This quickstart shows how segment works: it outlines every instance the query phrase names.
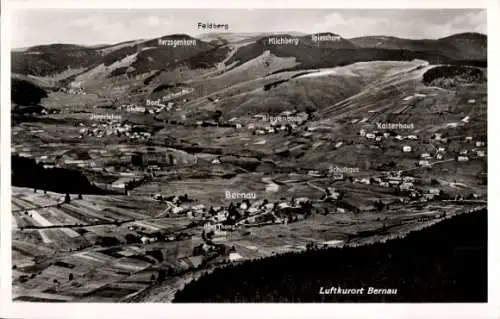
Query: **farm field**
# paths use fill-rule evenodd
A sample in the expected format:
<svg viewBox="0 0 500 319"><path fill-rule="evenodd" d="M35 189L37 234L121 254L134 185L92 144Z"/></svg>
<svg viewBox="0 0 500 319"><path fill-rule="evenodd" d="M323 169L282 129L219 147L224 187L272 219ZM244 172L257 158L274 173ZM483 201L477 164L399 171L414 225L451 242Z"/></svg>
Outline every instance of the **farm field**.
<svg viewBox="0 0 500 319"><path fill-rule="evenodd" d="M176 290L181 288L195 276L199 276L202 257L193 254L195 247L204 241L196 235L201 234L201 227L191 226L192 220L185 217L155 217L158 212L150 199L137 196L132 197L85 195L82 200L74 199L69 204L62 201L63 196L50 192L44 193L16 187L13 191L13 204L17 205L12 214L17 225L13 230L13 285L14 301L99 301L136 300L153 301L159 299L153 295L154 289L162 290L161 298L171 300ZM436 203L423 208L395 207L389 212L379 213L314 215L308 219L287 225L272 225L248 228L244 230L229 232L216 242L234 248L242 260L261 258L292 251L303 251L312 243L324 247L352 245L399 235L440 221L445 211L447 217L467 212L467 205L443 204ZM165 237L156 242L140 242L141 235L163 232ZM162 285L157 280L164 269L172 269ZM182 232L188 234L188 238L169 241L168 237ZM213 265L209 262L205 269L219 265L218 258ZM169 285L169 291L164 291L165 284Z"/></svg>

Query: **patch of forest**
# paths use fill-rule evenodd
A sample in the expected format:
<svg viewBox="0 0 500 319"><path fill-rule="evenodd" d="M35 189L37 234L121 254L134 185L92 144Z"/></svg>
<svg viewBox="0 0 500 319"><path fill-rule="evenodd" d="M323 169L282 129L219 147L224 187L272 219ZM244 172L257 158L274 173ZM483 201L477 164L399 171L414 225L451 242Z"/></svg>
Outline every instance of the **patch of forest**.
<svg viewBox="0 0 500 319"><path fill-rule="evenodd" d="M453 88L461 84L469 84L484 83L486 80L486 76L482 69L463 65L447 65L443 66L437 66L427 71L423 76L423 81L425 85L436 86L444 88Z"/></svg>
<svg viewBox="0 0 500 319"><path fill-rule="evenodd" d="M37 163L34 159L13 155L11 159L12 181L12 185L18 187L26 187L35 189L61 193L94 194L105 194L106 192L94 185L79 171L62 168L44 168L42 164Z"/></svg>
<svg viewBox="0 0 500 319"><path fill-rule="evenodd" d="M223 61L227 56L230 50L230 49L224 46L218 46L214 48L200 53L195 56L187 58L187 59L179 62L180 65L186 65L190 69L209 69L215 67L219 63Z"/></svg>
<svg viewBox="0 0 500 319"><path fill-rule="evenodd" d="M303 252L292 252L263 259L246 261L237 265L227 265L190 283L182 290L177 292L174 302L487 302L487 210L480 212L456 216L419 231L412 232L400 238L364 246L340 248L314 249ZM329 295L319 294L320 287L363 288L367 287L397 289L397 295Z"/></svg>
<svg viewBox="0 0 500 319"><path fill-rule="evenodd" d="M242 47L226 62L226 66L236 61L238 66L259 56L264 52L268 50L274 55L278 57L295 57L299 64L285 70L290 71L306 69L336 67L349 65L358 62L381 61L411 61L415 59L426 60L433 64L439 64L454 60L438 52L428 51L415 51L400 49L357 48L342 47L340 48L309 46L302 44L295 46L282 46L270 45L264 42L260 41L253 44Z"/></svg>
<svg viewBox="0 0 500 319"><path fill-rule="evenodd" d="M12 103L19 105L24 105L28 106L33 105L37 105L42 99L47 97L47 92L43 89L27 81L18 79L12 78L11 83L11 99Z"/></svg>

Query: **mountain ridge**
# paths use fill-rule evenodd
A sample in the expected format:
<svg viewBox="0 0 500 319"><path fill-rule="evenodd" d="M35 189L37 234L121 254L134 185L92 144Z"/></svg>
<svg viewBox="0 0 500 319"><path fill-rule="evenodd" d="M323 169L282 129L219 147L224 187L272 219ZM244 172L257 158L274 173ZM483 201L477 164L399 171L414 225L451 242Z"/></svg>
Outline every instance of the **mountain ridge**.
<svg viewBox="0 0 500 319"><path fill-rule="evenodd" d="M12 51L12 74L25 76L24 80L29 81L33 79L32 84L43 83L45 89L55 89L76 85L81 86L91 93L107 96L109 91L116 87L127 96L136 96L140 99L148 98L157 87L173 82L186 82L202 83L207 76L214 77L228 74L227 80L240 81L252 80L234 68L247 64L246 69L262 69L259 74L268 70L266 74L343 66L359 62L376 61L402 61L425 60L432 64L464 64L479 65L486 64L486 54L487 38L485 34L470 32L455 34L437 39L407 39L390 36L368 36L347 39L334 32L320 32L311 34L279 33L249 33L247 40L239 38L231 39L227 37L234 33L219 33L226 38L215 39L196 37L181 33L165 35L157 38L133 40L91 48L87 46L60 43L34 46L21 51ZM273 37L281 39L289 39L285 45L269 43ZM325 36L336 37L334 41L319 41L312 36ZM196 45L170 45L178 40L186 40ZM202 94L212 94L201 83ZM169 45L162 45L168 40L172 40ZM215 85L215 90L221 90L220 85ZM235 74L229 77L229 71Z"/></svg>

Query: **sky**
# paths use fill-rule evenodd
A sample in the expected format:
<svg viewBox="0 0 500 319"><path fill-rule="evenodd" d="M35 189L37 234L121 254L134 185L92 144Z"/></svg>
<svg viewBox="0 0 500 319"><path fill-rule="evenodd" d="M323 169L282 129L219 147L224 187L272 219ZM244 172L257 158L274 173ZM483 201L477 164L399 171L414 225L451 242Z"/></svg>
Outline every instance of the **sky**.
<svg viewBox="0 0 500 319"><path fill-rule="evenodd" d="M198 22L206 23L229 24L229 32L274 32L293 31L306 33L325 32L337 33L345 38L373 35L381 35L417 39L426 38L430 39L443 37L462 32L480 32L486 34L486 11L482 9L394 9L390 10L358 9L345 10L323 9L155 9L135 9L131 10L119 9L31 9L14 12L12 16L12 47L17 48L50 43L66 43L86 45L109 44L138 39L153 38L176 33L184 33L194 36L206 32L197 28Z"/></svg>

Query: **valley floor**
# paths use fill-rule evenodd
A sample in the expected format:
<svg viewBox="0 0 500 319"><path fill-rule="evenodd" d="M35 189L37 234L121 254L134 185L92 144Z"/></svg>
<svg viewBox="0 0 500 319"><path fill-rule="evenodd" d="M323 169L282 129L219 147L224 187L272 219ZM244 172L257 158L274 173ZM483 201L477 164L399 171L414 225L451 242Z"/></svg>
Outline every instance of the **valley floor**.
<svg viewBox="0 0 500 319"><path fill-rule="evenodd" d="M194 219L184 216L159 216L163 206L150 199L137 197L84 195L82 200L74 198L69 204L61 203L62 195L49 192L45 194L24 188L13 188L13 294L15 300L115 301L171 301L176 291L196 277L214 268L234 262L271 256L287 252L307 250L312 245L319 248L326 247L353 246L382 241L422 228L458 214L469 213L485 206L474 203L433 202L423 207L395 207L387 211L356 214L348 213L337 213L326 215L314 214L300 221L283 224L275 223L258 227L244 227L217 233L211 244L230 248L238 254L238 260L231 260L231 253L222 250L194 253L196 247L204 243L202 224L193 223ZM156 239L141 242L141 236ZM159 237L159 229L169 231ZM97 219L109 218L108 223Z"/></svg>
<svg viewBox="0 0 500 319"><path fill-rule="evenodd" d="M277 73L275 77L252 79L212 96L198 96L188 101L184 95L173 102L146 108L126 104L103 107L96 105L96 96L78 91L84 97L58 92L49 94L50 107L39 113L17 109L13 114L12 141L12 265L13 299L19 301L73 301L90 302L172 301L176 291L207 271L217 271L221 266L332 247L364 246L413 233L444 220L485 208L487 204L487 180L486 83L476 83L447 89L422 83L422 76L431 66L421 61L401 62L377 62L356 64L316 73ZM395 130L382 128L380 124L399 127Z"/></svg>

